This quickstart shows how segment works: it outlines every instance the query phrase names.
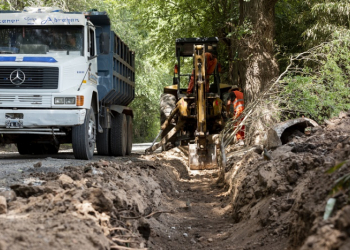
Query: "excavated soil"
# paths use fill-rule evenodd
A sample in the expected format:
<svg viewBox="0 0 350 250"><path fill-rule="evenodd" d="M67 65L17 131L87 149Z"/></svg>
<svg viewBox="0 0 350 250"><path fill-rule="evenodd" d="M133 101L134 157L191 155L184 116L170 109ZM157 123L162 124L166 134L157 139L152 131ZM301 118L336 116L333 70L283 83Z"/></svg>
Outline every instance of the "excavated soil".
<svg viewBox="0 0 350 250"><path fill-rule="evenodd" d="M348 187L345 187L338 191L333 189L336 179L350 173L348 160L350 153L350 112L340 114L339 117L327 122L324 126L313 128L310 137L296 131L288 143L270 152L272 160L266 160L260 155L252 151L239 158L230 157L231 163L226 170L226 183L229 187L233 207L232 212L234 223L242 226L240 230L251 236L246 240L239 243L243 249L337 249L343 250L350 249L350 212ZM327 200L332 197L336 199L336 203L330 218L326 220L323 219ZM345 164L341 168L331 174L326 171L345 160ZM260 246L251 246L250 242L260 242Z"/></svg>
<svg viewBox="0 0 350 250"><path fill-rule="evenodd" d="M49 158L36 161L30 158L31 163L19 163L27 166L16 172L2 175L4 180L0 180L0 249L232 249L241 250L260 249L265 250L298 249L337 249L341 250L350 249L350 209L347 186L333 191L335 181L350 172L348 160L350 153L350 113L343 113L322 126L313 128L311 135L307 136L297 131L289 137L289 143L269 152L272 160L266 160L255 147L237 148L233 147L227 151L228 162L226 167L224 183L217 183L218 171L190 171L187 167L187 149L183 147L152 155L133 155L125 158L105 157L89 162ZM331 197L337 199L330 217L325 221L323 217L327 201ZM345 163L331 175L327 170L341 162ZM57 168L48 171L46 161Z"/></svg>
<svg viewBox="0 0 350 250"><path fill-rule="evenodd" d="M185 151L175 148L170 151L150 156L134 155L125 158L105 157L98 161L88 162L84 165L76 165L82 161L47 158L37 160L30 158L17 173L8 173L6 180L1 180L0 197L0 249L189 249L208 248L223 249L216 246L223 238L227 238L224 225L230 227L230 211L227 197L221 197L221 190L214 185L217 175L216 171L188 172ZM58 168L52 167L59 162L66 162ZM11 165L7 156L6 169ZM14 160L17 168L22 163Z"/></svg>

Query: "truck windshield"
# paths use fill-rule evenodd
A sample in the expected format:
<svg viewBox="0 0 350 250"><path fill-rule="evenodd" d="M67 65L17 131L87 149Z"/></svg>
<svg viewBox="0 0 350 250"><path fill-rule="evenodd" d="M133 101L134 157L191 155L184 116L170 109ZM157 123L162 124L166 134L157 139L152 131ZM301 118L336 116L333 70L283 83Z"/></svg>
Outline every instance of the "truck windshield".
<svg viewBox="0 0 350 250"><path fill-rule="evenodd" d="M46 54L59 53L65 55L74 55L83 56L83 26L45 26L41 27L35 26L0 26L0 54Z"/></svg>

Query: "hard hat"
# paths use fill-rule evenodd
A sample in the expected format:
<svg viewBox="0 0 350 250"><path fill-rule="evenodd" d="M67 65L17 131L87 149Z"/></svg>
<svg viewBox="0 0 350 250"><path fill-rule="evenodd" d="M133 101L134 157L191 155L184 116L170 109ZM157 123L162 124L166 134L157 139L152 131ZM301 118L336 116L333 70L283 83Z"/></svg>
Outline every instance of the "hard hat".
<svg viewBox="0 0 350 250"><path fill-rule="evenodd" d="M233 85L231 88L231 90L235 90L235 89L239 90L239 87L237 85Z"/></svg>

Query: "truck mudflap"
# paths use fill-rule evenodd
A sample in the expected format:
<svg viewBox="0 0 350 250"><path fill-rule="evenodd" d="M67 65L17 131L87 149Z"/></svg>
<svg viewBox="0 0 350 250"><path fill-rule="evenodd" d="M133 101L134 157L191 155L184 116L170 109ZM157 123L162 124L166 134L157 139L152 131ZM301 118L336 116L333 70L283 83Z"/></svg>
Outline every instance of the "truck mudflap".
<svg viewBox="0 0 350 250"><path fill-rule="evenodd" d="M206 170L219 168L218 167L217 161L216 144L212 143L211 144L207 144L207 146L206 153L199 152L197 148L197 144L189 144L189 168L192 170Z"/></svg>

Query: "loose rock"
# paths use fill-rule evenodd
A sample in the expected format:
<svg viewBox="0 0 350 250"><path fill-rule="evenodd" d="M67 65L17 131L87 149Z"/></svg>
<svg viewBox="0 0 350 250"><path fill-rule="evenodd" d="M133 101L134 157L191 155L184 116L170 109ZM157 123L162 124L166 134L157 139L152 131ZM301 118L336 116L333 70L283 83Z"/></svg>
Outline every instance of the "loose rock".
<svg viewBox="0 0 350 250"><path fill-rule="evenodd" d="M63 174L59 177L59 181L62 187L65 188L70 188L72 187L74 182L72 178L64 174Z"/></svg>
<svg viewBox="0 0 350 250"><path fill-rule="evenodd" d="M0 196L0 214L8 213L7 212L7 205L6 198L4 196Z"/></svg>

